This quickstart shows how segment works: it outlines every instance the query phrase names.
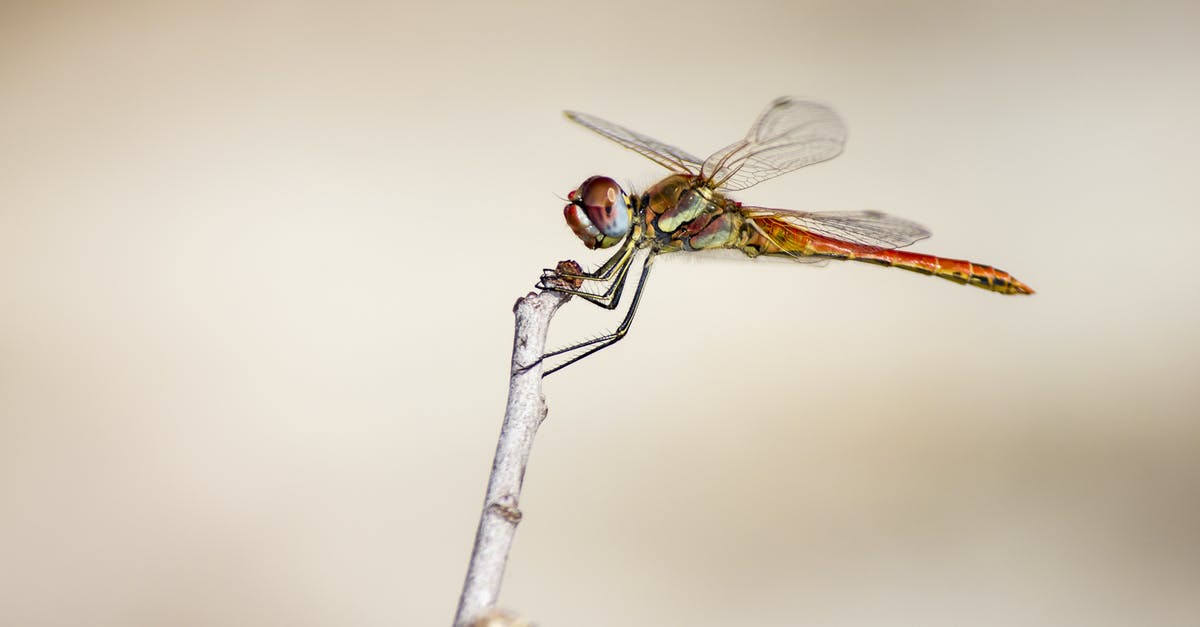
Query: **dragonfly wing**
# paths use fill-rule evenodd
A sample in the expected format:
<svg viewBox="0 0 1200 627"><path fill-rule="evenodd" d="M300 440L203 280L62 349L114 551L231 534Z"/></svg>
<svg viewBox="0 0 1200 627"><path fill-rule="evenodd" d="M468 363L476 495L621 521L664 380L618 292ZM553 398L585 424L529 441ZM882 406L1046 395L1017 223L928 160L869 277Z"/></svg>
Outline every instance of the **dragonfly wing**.
<svg viewBox="0 0 1200 627"><path fill-rule="evenodd" d="M589 114L565 110L565 115L568 119L605 137L647 158L672 171L696 175L700 172L703 161L685 151Z"/></svg>
<svg viewBox="0 0 1200 627"><path fill-rule="evenodd" d="M905 219L875 211L843 212L803 212L756 207L742 207L743 212L747 218L761 222L772 221L828 238L880 249L891 249L904 247L930 236L931 232L919 224Z"/></svg>
<svg viewBox="0 0 1200 627"><path fill-rule="evenodd" d="M712 186L734 191L745 189L758 183L808 165L831 159L841 153L848 133L840 117L829 107L819 103L781 98L771 103L754 123L745 138L722 149L711 156L703 164L701 174Z"/></svg>

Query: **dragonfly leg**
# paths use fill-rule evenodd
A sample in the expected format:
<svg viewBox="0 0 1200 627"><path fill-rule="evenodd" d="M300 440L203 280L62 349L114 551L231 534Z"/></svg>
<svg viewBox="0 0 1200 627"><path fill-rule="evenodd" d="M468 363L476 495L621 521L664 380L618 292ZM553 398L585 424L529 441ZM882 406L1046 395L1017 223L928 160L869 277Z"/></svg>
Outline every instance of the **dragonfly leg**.
<svg viewBox="0 0 1200 627"><path fill-rule="evenodd" d="M614 332L547 353L542 356L543 360L587 347L586 351L544 372L543 377L551 374L623 339L627 333L637 310L655 255L652 251L644 263L632 300L630 307L623 320ZM619 291L614 302L619 299Z"/></svg>
<svg viewBox="0 0 1200 627"><path fill-rule="evenodd" d="M632 253L636 246L635 240L631 237L626 239L621 248L603 264L593 272L576 274L563 272L557 268L553 269L547 268L543 270L543 281L549 278L562 278L570 280L591 280L604 281L611 277L614 271L622 262L627 263L626 256ZM539 289L546 289L539 284Z"/></svg>
<svg viewBox="0 0 1200 627"><path fill-rule="evenodd" d="M619 274L610 284L603 294L596 294L566 287L556 286L547 287L549 289L576 296L590 303L608 310L613 310L618 306L628 277L628 271L633 263L625 263L622 267ZM631 256L629 261L633 261Z"/></svg>
<svg viewBox="0 0 1200 627"><path fill-rule="evenodd" d="M538 289L549 289L579 297L595 305L611 310L618 306L623 288L637 247L631 242L593 273L576 275L549 270L537 284ZM550 282L550 278L583 279L603 281L612 279L606 290L601 294L574 289ZM614 271L616 276L612 278Z"/></svg>

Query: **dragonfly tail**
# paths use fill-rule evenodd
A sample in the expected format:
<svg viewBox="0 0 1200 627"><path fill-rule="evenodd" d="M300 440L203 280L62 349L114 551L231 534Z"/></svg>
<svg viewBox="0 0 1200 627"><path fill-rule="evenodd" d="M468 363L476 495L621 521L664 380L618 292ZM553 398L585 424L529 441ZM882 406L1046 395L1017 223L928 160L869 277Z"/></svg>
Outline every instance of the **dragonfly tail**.
<svg viewBox="0 0 1200 627"><path fill-rule="evenodd" d="M1034 290L1005 271L986 265L968 261L859 244L822 236L773 221L754 220L748 220L751 230L738 241L738 247L752 256L761 254L787 256L798 258L815 257L857 261L898 268L977 287L1002 294L1033 294Z"/></svg>
<svg viewBox="0 0 1200 627"><path fill-rule="evenodd" d="M943 258L931 255L894 250L879 250L856 255L849 259L907 270L981 288L987 290L1007 295L1033 294L1034 290L1008 273L997 268L964 260Z"/></svg>

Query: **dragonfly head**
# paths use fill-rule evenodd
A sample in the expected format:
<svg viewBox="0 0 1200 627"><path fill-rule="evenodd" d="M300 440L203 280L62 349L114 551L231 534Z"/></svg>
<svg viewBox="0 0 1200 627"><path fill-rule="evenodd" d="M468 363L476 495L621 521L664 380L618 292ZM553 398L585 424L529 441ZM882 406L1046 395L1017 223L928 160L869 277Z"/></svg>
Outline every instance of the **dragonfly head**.
<svg viewBox="0 0 1200 627"><path fill-rule="evenodd" d="M627 195L613 179L601 176L593 176L584 181L579 187L568 194L569 203L564 209L565 218L572 231L582 240L589 249L606 248L618 243L629 231L632 217L632 213Z"/></svg>

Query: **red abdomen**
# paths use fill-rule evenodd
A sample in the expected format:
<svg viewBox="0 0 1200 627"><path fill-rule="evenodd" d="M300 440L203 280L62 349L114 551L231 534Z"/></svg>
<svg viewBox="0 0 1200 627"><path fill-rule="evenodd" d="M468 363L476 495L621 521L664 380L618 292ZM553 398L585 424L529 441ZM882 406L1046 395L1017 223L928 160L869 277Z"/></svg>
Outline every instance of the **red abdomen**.
<svg viewBox="0 0 1200 627"><path fill-rule="evenodd" d="M750 254L809 256L858 261L899 268L978 287L1003 294L1033 294L1034 290L1003 270L965 260L945 258L925 254L866 246L810 233L777 219L756 217L755 222L763 231L752 234L742 247Z"/></svg>

